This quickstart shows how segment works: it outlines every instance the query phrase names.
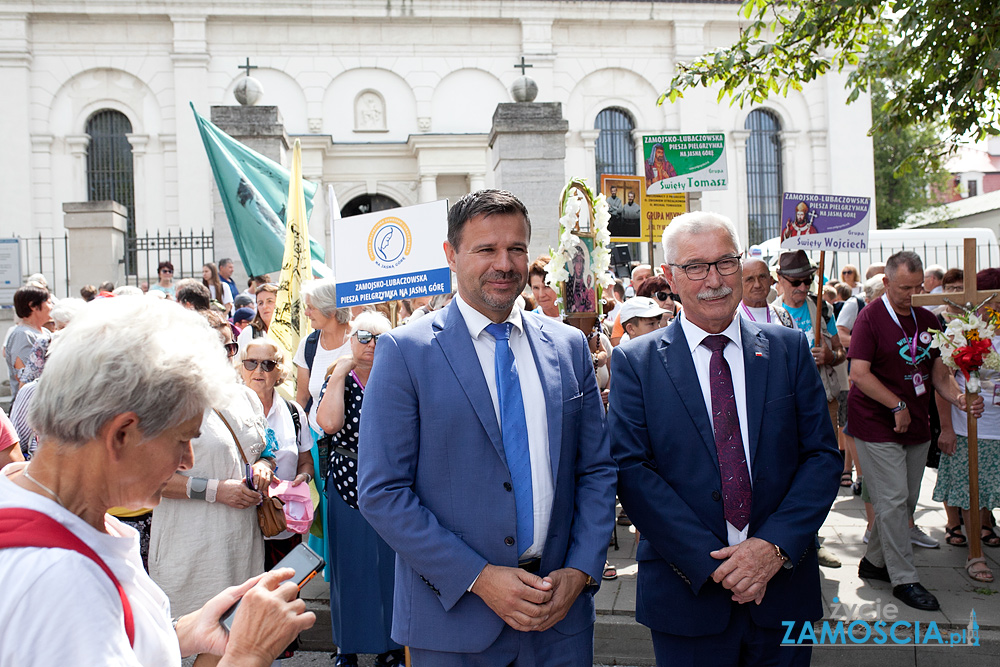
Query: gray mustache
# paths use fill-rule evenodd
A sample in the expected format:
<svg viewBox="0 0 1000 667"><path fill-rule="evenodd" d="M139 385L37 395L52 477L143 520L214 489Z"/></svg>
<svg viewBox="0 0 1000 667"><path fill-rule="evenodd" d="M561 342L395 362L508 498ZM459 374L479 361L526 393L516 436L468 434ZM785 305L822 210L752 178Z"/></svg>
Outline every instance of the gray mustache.
<svg viewBox="0 0 1000 667"><path fill-rule="evenodd" d="M714 299L729 296L733 291L731 287L723 286L718 288L712 289L711 288L703 290L697 294L697 299L700 300Z"/></svg>

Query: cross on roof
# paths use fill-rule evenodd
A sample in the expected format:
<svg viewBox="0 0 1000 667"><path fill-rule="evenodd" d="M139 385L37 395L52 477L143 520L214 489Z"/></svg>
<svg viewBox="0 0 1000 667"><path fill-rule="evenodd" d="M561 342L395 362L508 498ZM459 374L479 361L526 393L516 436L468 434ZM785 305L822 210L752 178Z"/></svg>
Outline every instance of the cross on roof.
<svg viewBox="0 0 1000 667"><path fill-rule="evenodd" d="M526 75L525 69L533 67L533 65L525 63L525 57L522 55L520 64L515 64L515 69L521 69L522 76Z"/></svg>
<svg viewBox="0 0 1000 667"><path fill-rule="evenodd" d="M248 56L246 59L246 63L238 66L238 69L246 69L246 76L250 77L250 69L257 69L257 66L251 65Z"/></svg>

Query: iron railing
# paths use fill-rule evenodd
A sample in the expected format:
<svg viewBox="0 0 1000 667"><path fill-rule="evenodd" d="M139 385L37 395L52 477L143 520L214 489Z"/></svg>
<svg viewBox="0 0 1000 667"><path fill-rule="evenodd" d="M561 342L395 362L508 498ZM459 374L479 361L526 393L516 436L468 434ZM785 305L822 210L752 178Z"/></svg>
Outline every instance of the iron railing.
<svg viewBox="0 0 1000 667"><path fill-rule="evenodd" d="M170 261L174 267L174 281L186 278L200 278L203 264L214 261L214 231L196 233L193 229L186 233L181 232L151 235L147 232L143 237L126 237L125 257L121 261L126 264L126 258L134 258L135 271L126 271L126 284L139 285L143 282L153 285L158 281L157 268L161 261Z"/></svg>
<svg viewBox="0 0 1000 667"><path fill-rule="evenodd" d="M20 241L22 268L23 275L25 279L33 274L38 273L45 276L50 292L58 298L64 298L70 295L68 241L68 237L65 233L61 236L45 236L41 235L28 237L16 236Z"/></svg>

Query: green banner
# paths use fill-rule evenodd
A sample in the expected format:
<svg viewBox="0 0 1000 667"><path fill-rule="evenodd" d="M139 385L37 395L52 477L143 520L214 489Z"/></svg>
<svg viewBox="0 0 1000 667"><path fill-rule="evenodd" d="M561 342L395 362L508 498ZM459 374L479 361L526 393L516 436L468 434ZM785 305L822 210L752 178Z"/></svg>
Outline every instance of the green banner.
<svg viewBox="0 0 1000 667"><path fill-rule="evenodd" d="M643 137L644 161L647 194L652 195L728 189L728 174L725 150L725 135L721 133L681 134L647 135Z"/></svg>

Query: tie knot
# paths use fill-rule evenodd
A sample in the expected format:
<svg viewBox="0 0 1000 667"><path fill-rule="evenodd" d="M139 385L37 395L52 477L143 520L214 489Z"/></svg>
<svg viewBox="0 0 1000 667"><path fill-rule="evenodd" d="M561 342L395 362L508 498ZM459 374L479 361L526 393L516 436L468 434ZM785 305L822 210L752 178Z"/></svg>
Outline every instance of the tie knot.
<svg viewBox="0 0 1000 667"><path fill-rule="evenodd" d="M486 329L496 340L508 340L513 326L510 322L505 322L503 323L494 323L487 326Z"/></svg>
<svg viewBox="0 0 1000 667"><path fill-rule="evenodd" d="M723 335L710 335L703 339L701 344L710 349L714 353L722 351L730 341L730 339Z"/></svg>

